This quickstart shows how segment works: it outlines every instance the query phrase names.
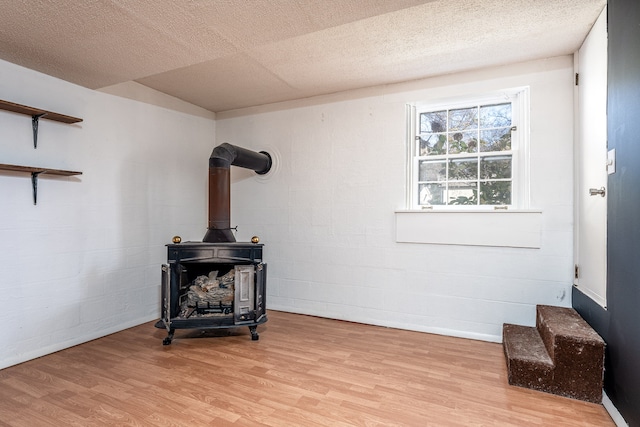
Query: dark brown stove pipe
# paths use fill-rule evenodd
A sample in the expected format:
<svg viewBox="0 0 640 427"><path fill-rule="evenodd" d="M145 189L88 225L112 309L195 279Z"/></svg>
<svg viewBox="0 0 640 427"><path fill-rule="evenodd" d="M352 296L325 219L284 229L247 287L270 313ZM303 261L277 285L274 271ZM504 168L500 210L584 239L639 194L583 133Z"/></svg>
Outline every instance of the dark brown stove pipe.
<svg viewBox="0 0 640 427"><path fill-rule="evenodd" d="M230 166L237 166L255 171L258 174L266 174L272 166L271 156L266 152L256 152L232 145L226 142L214 148L209 160L209 214L208 229L202 241L211 243L226 242L236 242L230 226Z"/></svg>

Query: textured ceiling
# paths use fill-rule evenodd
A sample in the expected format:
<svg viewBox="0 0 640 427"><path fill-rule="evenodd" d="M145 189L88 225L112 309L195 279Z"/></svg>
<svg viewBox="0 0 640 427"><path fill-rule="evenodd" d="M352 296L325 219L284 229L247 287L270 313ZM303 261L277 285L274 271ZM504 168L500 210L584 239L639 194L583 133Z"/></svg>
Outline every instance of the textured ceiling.
<svg viewBox="0 0 640 427"><path fill-rule="evenodd" d="M133 81L214 112L223 111L383 84L393 83L477 68L568 54L577 51L607 0L158 0L0 0L0 58L93 89L99 89Z"/></svg>

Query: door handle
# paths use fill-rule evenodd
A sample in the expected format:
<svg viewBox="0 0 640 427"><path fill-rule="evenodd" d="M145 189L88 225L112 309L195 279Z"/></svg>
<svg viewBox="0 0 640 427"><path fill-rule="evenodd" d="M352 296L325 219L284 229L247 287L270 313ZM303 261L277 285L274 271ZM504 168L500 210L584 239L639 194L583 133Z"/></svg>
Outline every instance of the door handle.
<svg viewBox="0 0 640 427"><path fill-rule="evenodd" d="M590 188L589 191L589 195L591 196L600 195L601 197L605 197L606 191L604 187L599 188L601 189Z"/></svg>

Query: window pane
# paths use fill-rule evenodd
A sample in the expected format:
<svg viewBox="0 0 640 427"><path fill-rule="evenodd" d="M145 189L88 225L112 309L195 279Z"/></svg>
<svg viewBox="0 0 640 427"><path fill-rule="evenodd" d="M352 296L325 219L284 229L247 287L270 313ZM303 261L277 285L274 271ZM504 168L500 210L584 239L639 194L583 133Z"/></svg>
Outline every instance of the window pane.
<svg viewBox="0 0 640 427"><path fill-rule="evenodd" d="M485 205L511 205L511 181L491 181L480 183L481 194L480 199L480 204Z"/></svg>
<svg viewBox="0 0 640 427"><path fill-rule="evenodd" d="M482 128L511 127L512 120L511 117L512 108L511 103L504 103L495 105L481 106L480 109L480 120L479 124L481 129Z"/></svg>
<svg viewBox="0 0 640 427"><path fill-rule="evenodd" d="M444 160L437 161L431 160L421 160L419 164L419 181L446 181L446 161Z"/></svg>
<svg viewBox="0 0 640 427"><path fill-rule="evenodd" d="M471 108L452 110L449 113L449 131L470 130L477 129L478 123L478 111L477 107L473 107L475 108Z"/></svg>
<svg viewBox="0 0 640 427"><path fill-rule="evenodd" d="M454 159L449 161L449 180L476 180L478 177L478 158L463 158L461 159Z"/></svg>
<svg viewBox="0 0 640 427"><path fill-rule="evenodd" d="M528 110L520 111L519 93L508 91L508 96L486 94L491 96L461 104L458 99L448 106L441 104L430 110L428 104L415 105L413 120L417 121L416 131L410 144L412 159L408 169L412 196L411 201L413 207L432 205L436 208L457 205L467 205L472 208L481 205L491 209L497 205L510 205L516 201L520 204L520 196L512 193L520 188L514 184L525 178L518 168L519 160L526 161L528 153L520 152L519 137L527 137L522 132L512 132L521 114L526 120Z"/></svg>
<svg viewBox="0 0 640 427"><path fill-rule="evenodd" d="M449 134L449 153L452 154L464 153L465 152L472 153L477 151L477 131L471 132L458 132Z"/></svg>
<svg viewBox="0 0 640 427"><path fill-rule="evenodd" d="M480 152L500 151L511 150L511 128L499 128L501 129L484 130L480 131Z"/></svg>
<svg viewBox="0 0 640 427"><path fill-rule="evenodd" d="M478 184L476 180L475 182L457 182L449 184L449 205L478 205L477 198L478 191L477 186Z"/></svg>
<svg viewBox="0 0 640 427"><path fill-rule="evenodd" d="M419 184L419 205L445 205L446 184L443 183L439 184Z"/></svg>
<svg viewBox="0 0 640 427"><path fill-rule="evenodd" d="M437 155L446 154L446 138L445 134L422 134L419 138L419 146L418 155L420 156Z"/></svg>
<svg viewBox="0 0 640 427"><path fill-rule="evenodd" d="M511 156L493 156L491 157L487 157L481 158L480 165L480 179L511 179L512 165Z"/></svg>
<svg viewBox="0 0 640 427"><path fill-rule="evenodd" d="M422 113L420 115L420 133L431 133L446 132L446 111L438 111L434 112Z"/></svg>

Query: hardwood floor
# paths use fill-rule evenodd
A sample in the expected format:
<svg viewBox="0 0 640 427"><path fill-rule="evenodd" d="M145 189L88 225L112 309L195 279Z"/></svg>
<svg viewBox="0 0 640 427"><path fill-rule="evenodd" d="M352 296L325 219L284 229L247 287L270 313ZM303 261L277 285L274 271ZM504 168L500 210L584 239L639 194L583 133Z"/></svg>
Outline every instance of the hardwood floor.
<svg viewBox="0 0 640 427"><path fill-rule="evenodd" d="M149 323L0 371L0 426L191 426L592 426L614 426L603 406L507 385L503 348L498 344L378 327L287 313L269 311L269 322L258 327L260 341L251 341L248 328L212 331L178 330L170 347L160 343L167 333Z"/></svg>

